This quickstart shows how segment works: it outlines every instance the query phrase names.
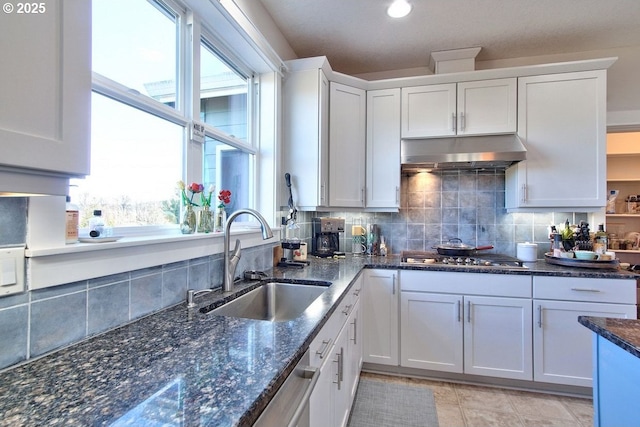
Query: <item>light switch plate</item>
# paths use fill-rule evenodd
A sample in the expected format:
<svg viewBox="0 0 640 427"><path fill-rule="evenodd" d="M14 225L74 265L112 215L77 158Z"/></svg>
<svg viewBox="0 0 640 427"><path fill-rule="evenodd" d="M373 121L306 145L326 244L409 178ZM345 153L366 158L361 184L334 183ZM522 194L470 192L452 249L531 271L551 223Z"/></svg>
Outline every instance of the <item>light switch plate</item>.
<svg viewBox="0 0 640 427"><path fill-rule="evenodd" d="M12 294L23 292L25 289L24 275L25 276L25 247L12 247L10 248L0 248L0 297Z"/></svg>

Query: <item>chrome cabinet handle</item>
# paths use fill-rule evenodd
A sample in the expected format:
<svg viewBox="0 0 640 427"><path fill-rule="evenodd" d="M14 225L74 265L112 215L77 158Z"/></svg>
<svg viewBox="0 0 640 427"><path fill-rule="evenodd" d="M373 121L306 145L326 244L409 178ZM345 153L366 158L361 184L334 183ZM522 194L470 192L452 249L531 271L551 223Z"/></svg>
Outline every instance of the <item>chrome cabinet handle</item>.
<svg viewBox="0 0 640 427"><path fill-rule="evenodd" d="M326 355L325 353L329 350L332 339L327 339L329 340L324 340L322 341L322 345L320 349L316 351L316 355L318 355L320 359L323 359Z"/></svg>
<svg viewBox="0 0 640 427"><path fill-rule="evenodd" d="M472 306L471 301L468 301L467 304L467 322L470 323L471 321L471 308Z"/></svg>
<svg viewBox="0 0 640 427"><path fill-rule="evenodd" d="M541 305L538 305L537 309L538 313L538 327L541 328L542 328L542 309Z"/></svg>
<svg viewBox="0 0 640 427"><path fill-rule="evenodd" d="M458 322L461 322L462 318L461 307L461 302L459 299L457 302L457 318Z"/></svg>
<svg viewBox="0 0 640 427"><path fill-rule="evenodd" d="M339 380L341 384L344 380L344 347L341 347L340 351L340 355L339 374Z"/></svg>
<svg viewBox="0 0 640 427"><path fill-rule="evenodd" d="M582 292L586 292L599 293L602 291L597 289L583 288L571 288L572 291Z"/></svg>
<svg viewBox="0 0 640 427"><path fill-rule="evenodd" d="M460 130L463 131L465 130L466 123L465 120L465 116L464 112L461 112L460 115Z"/></svg>
<svg viewBox="0 0 640 427"><path fill-rule="evenodd" d="M332 382L337 385L338 390L342 389L341 388L341 376L340 372L341 368L341 357L342 349L341 352L335 353L335 354L337 358L335 360L334 358L334 363L337 363L338 370L336 374L336 380Z"/></svg>
<svg viewBox="0 0 640 427"><path fill-rule="evenodd" d="M357 317L353 320L352 324L354 328L353 339L351 340L355 343L353 344L357 344Z"/></svg>
<svg viewBox="0 0 640 427"><path fill-rule="evenodd" d="M396 293L396 276L394 273L392 276L392 294L395 295Z"/></svg>
<svg viewBox="0 0 640 427"><path fill-rule="evenodd" d="M358 289L354 289L353 295L355 296L359 296L359 292L360 293L362 289L360 288L356 288Z"/></svg>
<svg viewBox="0 0 640 427"><path fill-rule="evenodd" d="M456 132L457 123L456 114L454 113L452 113L452 132Z"/></svg>
<svg viewBox="0 0 640 427"><path fill-rule="evenodd" d="M343 314L348 315L349 315L350 312L353 305L354 304L348 304L350 305L346 305L344 309L342 311Z"/></svg>

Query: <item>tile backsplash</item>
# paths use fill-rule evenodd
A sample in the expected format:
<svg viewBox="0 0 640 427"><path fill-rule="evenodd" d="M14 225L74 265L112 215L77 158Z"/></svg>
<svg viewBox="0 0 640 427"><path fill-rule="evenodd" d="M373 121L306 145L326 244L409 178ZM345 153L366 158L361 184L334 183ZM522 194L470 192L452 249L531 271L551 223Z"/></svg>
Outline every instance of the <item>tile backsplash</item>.
<svg viewBox="0 0 640 427"><path fill-rule="evenodd" d="M351 252L351 225L358 220L363 224L372 223L377 224L390 252L397 254L404 250L433 250L434 246L453 238L460 238L464 243L475 246L494 245L494 252L515 256L518 242L538 242L538 257L542 259L549 248L549 225L563 223L567 218L573 223L578 223L582 220L588 221L588 214L576 212L510 213L504 208L505 190L505 178L503 170L457 171L403 175L401 183L401 202L399 212L395 213L381 212L369 213L346 211L300 212L298 218L303 238L311 245L311 218L319 216L345 217L345 230L340 239L340 249Z"/></svg>

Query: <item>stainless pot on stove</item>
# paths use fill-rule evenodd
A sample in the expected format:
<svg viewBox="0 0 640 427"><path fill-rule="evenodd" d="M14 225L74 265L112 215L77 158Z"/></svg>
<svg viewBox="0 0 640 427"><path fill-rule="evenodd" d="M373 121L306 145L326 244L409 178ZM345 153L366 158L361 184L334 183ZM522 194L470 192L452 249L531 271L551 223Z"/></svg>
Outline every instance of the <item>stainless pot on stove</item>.
<svg viewBox="0 0 640 427"><path fill-rule="evenodd" d="M464 256L466 257L475 255L477 251L493 249L494 248L492 245L480 246L476 247L469 245L465 244L458 238L453 238L455 239L450 239L448 243L444 243L433 247L439 254L447 256Z"/></svg>

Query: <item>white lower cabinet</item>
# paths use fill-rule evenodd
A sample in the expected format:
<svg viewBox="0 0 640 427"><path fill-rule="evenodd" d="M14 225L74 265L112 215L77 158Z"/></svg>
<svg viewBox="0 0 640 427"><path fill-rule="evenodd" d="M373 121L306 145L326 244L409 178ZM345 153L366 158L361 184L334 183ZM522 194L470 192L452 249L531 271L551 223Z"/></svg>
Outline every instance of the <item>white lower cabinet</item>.
<svg viewBox="0 0 640 427"><path fill-rule="evenodd" d="M534 290L534 380L549 383L592 387L592 341L591 332L577 321L578 316L614 317L619 318L637 318L636 293L636 281L632 279L628 280L613 280L586 278L562 278L545 276L533 278Z"/></svg>
<svg viewBox="0 0 640 427"><path fill-rule="evenodd" d="M398 366L399 361L398 346L399 333L398 324L398 301L399 293L398 274L397 270L377 269L364 269L364 288L362 312L363 321L365 326L363 335L363 362L394 366Z"/></svg>
<svg viewBox="0 0 640 427"><path fill-rule="evenodd" d="M341 427L346 426L359 378L362 361L361 322L359 318L360 308L359 296L362 289L362 274L322 329L310 346L312 366L320 367L320 375L309 401L310 421L310 427L323 427L330 426Z"/></svg>
<svg viewBox="0 0 640 427"><path fill-rule="evenodd" d="M401 366L449 372L491 376L504 378L532 380L532 337L531 276L501 275L443 272L401 271L401 337L400 342ZM495 294L508 295L499 297Z"/></svg>

